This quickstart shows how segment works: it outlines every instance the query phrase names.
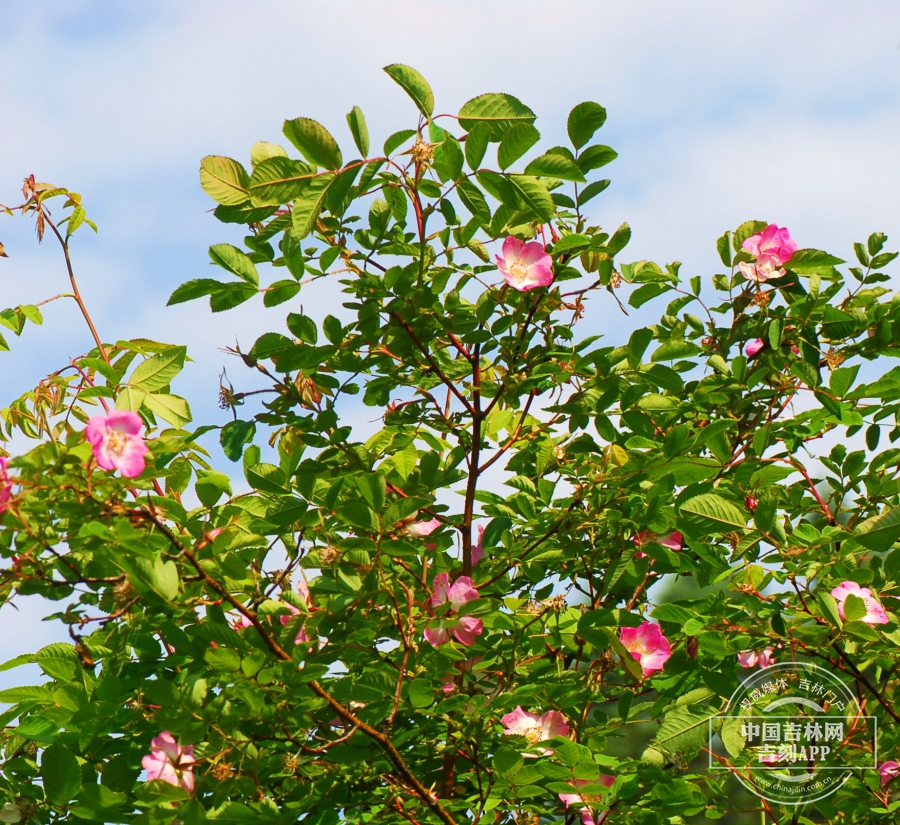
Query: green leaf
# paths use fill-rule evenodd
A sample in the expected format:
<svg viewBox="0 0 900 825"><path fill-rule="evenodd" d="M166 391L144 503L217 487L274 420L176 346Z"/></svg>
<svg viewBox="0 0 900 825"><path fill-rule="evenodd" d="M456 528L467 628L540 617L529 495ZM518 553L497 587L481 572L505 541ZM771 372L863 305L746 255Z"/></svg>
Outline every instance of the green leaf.
<svg viewBox="0 0 900 825"><path fill-rule="evenodd" d="M833 267L844 263L845 261L820 250L812 249L802 249L795 251L785 266L789 269L799 274L810 274L816 272L829 272Z"/></svg>
<svg viewBox="0 0 900 825"><path fill-rule="evenodd" d="M220 647L207 649L204 653L204 658L207 664L215 670L225 672L236 672L240 670L241 664L241 657L236 651L228 648Z"/></svg>
<svg viewBox="0 0 900 825"><path fill-rule="evenodd" d="M311 345L316 345L318 338L318 329L314 320L307 316L294 313L290 313L287 318L287 325L289 330L299 339Z"/></svg>
<svg viewBox="0 0 900 825"><path fill-rule="evenodd" d="M527 175L550 177L573 182L587 182L585 178L575 161L559 153L550 151L531 161L524 170ZM579 196L579 202L586 202L583 198ZM607 183L601 188L606 188Z"/></svg>
<svg viewBox="0 0 900 825"><path fill-rule="evenodd" d="M384 509L386 488L386 484L384 476L380 473L361 474L356 480L357 485L363 497L370 507L376 512L380 512Z"/></svg>
<svg viewBox="0 0 900 825"><path fill-rule="evenodd" d="M599 168L615 160L618 156L617 152L608 146L602 145L597 145L586 148L576 160L576 164L583 173Z"/></svg>
<svg viewBox="0 0 900 825"><path fill-rule="evenodd" d="M705 493L694 497L680 504L679 510L683 516L703 527L708 527L717 532L729 532L736 529L743 529L747 523L747 514L735 504L719 495L714 493Z"/></svg>
<svg viewBox="0 0 900 825"><path fill-rule="evenodd" d="M743 751L746 745L746 738L743 732L744 721L736 716L734 716L723 720L719 734L726 748L731 756L738 757Z"/></svg>
<svg viewBox="0 0 900 825"><path fill-rule="evenodd" d="M248 255L236 247L230 244L218 244L209 247L209 256L214 263L237 276L252 286L259 287L259 278L255 265Z"/></svg>
<svg viewBox="0 0 900 825"><path fill-rule="evenodd" d="M725 232L717 241L717 250L724 266L731 267L732 263L732 258L730 244L730 232Z"/></svg>
<svg viewBox="0 0 900 825"><path fill-rule="evenodd" d="M230 284L222 284L217 291L210 296L210 306L213 312L221 312L235 307L245 302L255 296L258 290L250 285L242 283L232 283Z"/></svg>
<svg viewBox="0 0 900 825"><path fill-rule="evenodd" d="M571 251L585 248L590 246L591 240L590 236L586 235L573 233L574 234L565 235L553 244L552 251L554 255L571 252Z"/></svg>
<svg viewBox="0 0 900 825"><path fill-rule="evenodd" d="M116 410L128 410L134 412L139 412L146 397L147 393L140 389L134 387L126 386L121 389L116 398Z"/></svg>
<svg viewBox="0 0 900 825"><path fill-rule="evenodd" d="M62 682L69 682L74 678L78 667L78 657L74 646L67 643L53 643L41 649L36 656L36 661L44 672L52 678Z"/></svg>
<svg viewBox="0 0 900 825"><path fill-rule="evenodd" d="M654 747L671 757L677 756L688 762L702 748L708 745L709 720L717 715L717 709L711 706L699 706L695 705L690 708L683 706L676 706L668 711L654 739Z"/></svg>
<svg viewBox="0 0 900 825"><path fill-rule="evenodd" d="M490 139L495 142L500 141L508 129L517 124L533 124L536 118L535 113L513 96L505 94L485 94L472 99L462 106L459 113L460 126L470 132L477 124L486 124L490 129Z"/></svg>
<svg viewBox="0 0 900 825"><path fill-rule="evenodd" d="M859 368L859 364L855 366L835 369L831 374L829 386L833 394L838 398L842 398L846 395L856 378Z"/></svg>
<svg viewBox="0 0 900 825"><path fill-rule="evenodd" d="M15 668L25 664L30 664L35 663L36 659L35 654L22 654L11 659L0 665L0 672ZM0 701L20 701L18 700L0 699Z"/></svg>
<svg viewBox="0 0 900 825"><path fill-rule="evenodd" d="M482 224L489 224L491 217L491 212L486 200L478 187L470 181L464 179L459 182L457 186L457 191L463 203L473 216Z"/></svg>
<svg viewBox="0 0 900 825"><path fill-rule="evenodd" d="M569 137L576 150L581 149L593 136L597 130L603 126L607 118L607 113L605 108L594 102L587 101L576 105L570 112L567 123L567 129Z"/></svg>
<svg viewBox="0 0 900 825"><path fill-rule="evenodd" d="M849 594L846 599L844 605L844 618L845 622L858 621L864 618L867 612L866 605L862 598L853 594Z"/></svg>
<svg viewBox="0 0 900 825"><path fill-rule="evenodd" d="M772 348L777 350L781 347L784 327L784 322L781 317L775 316L770 322L768 328L768 336L769 342Z"/></svg>
<svg viewBox="0 0 900 825"><path fill-rule="evenodd" d="M186 352L186 347L173 347L161 353L150 357L137 366L129 378L129 384L145 392L152 392L168 386L173 378L183 369Z"/></svg>
<svg viewBox="0 0 900 825"><path fill-rule="evenodd" d="M414 102L421 113L427 118L431 117L434 107L434 97L430 86L423 76L413 68L402 64L390 64L383 69L394 81L403 88Z"/></svg>
<svg viewBox="0 0 900 825"><path fill-rule="evenodd" d="M277 466L266 463L259 463L246 468L246 477L248 482L258 490L278 495L282 495L290 492L290 485L284 472Z"/></svg>
<svg viewBox="0 0 900 825"><path fill-rule="evenodd" d="M308 118L298 118L285 121L283 129L285 135L309 162L321 167L334 170L339 169L342 165L342 156L339 148L335 140L325 127L316 121Z"/></svg>
<svg viewBox="0 0 900 825"><path fill-rule="evenodd" d="M185 399L179 396L170 394L153 393L147 395L144 399L143 406L148 409L155 415L170 423L177 428L182 428L192 420L189 404Z"/></svg>
<svg viewBox="0 0 900 825"><path fill-rule="evenodd" d="M200 174L201 188L216 202L223 205L238 205L246 202L249 198L248 188L249 184L249 176L243 166L238 162L230 158L218 156L207 156L201 161Z"/></svg>
<svg viewBox="0 0 900 825"><path fill-rule="evenodd" d="M262 161L255 168L249 184L249 191L254 205L279 205L290 202L301 195L316 173L313 167L301 161L283 157L272 157Z"/></svg>
<svg viewBox="0 0 900 825"><path fill-rule="evenodd" d="M182 284L173 292L166 304L169 306L193 300L207 295L211 295L221 288L221 282L210 279L193 279Z"/></svg>
<svg viewBox="0 0 900 825"><path fill-rule="evenodd" d="M234 420L224 426L220 434L220 442L226 457L235 462L240 460L243 452L244 445L252 441L256 430L255 422L250 421Z"/></svg>
<svg viewBox="0 0 900 825"><path fill-rule="evenodd" d="M504 171L523 155L540 140L540 133L531 123L518 123L509 128L504 135L498 148L498 161L500 168Z"/></svg>
<svg viewBox="0 0 900 825"><path fill-rule="evenodd" d="M608 188L611 182L608 178L602 180L593 182L587 185L578 195L577 201L579 205L584 205L597 195L604 191Z"/></svg>
<svg viewBox="0 0 900 825"><path fill-rule="evenodd" d="M674 340L665 343L655 350L651 356L651 361L655 362L662 361L683 359L697 354L701 352L700 348L696 345L686 341L678 340Z"/></svg>
<svg viewBox="0 0 900 825"><path fill-rule="evenodd" d="M280 280L270 285L264 292L263 300L264 306L269 307L276 306L289 300L296 296L299 292L301 288L301 284L293 280Z"/></svg>
<svg viewBox="0 0 900 825"><path fill-rule="evenodd" d="M60 744L54 744L44 749L41 759L41 775L43 782L44 791L49 801L55 805L62 806L66 805L80 790L82 781L80 768L77 758L69 748Z"/></svg>
<svg viewBox="0 0 900 825"><path fill-rule="evenodd" d="M294 235L298 240L306 237L314 230L315 224L324 205L328 190L335 178L334 174L326 174L312 179L301 197L294 202L292 217L293 222L292 231Z"/></svg>
<svg viewBox="0 0 900 825"><path fill-rule="evenodd" d="M470 129L465 141L465 155L466 161L470 168L475 171L479 168L484 156L492 134L490 126L485 123L477 123Z"/></svg>
<svg viewBox="0 0 900 825"><path fill-rule="evenodd" d="M409 683L408 692L410 704L415 708L420 709L428 707L434 702L434 689L429 681L425 679L414 679Z"/></svg>
<svg viewBox="0 0 900 825"><path fill-rule="evenodd" d="M257 141L251 148L250 153L252 166L255 167L267 159L277 157L286 157L286 151L282 146L264 141Z"/></svg>
<svg viewBox="0 0 900 825"><path fill-rule="evenodd" d="M843 622L840 617L836 599L830 593L823 591L816 592L816 600L822 610L824 616L830 620L831 624L840 629L843 627Z"/></svg>
<svg viewBox="0 0 900 825"><path fill-rule="evenodd" d="M895 507L868 519L858 525L854 531L854 539L868 549L878 552L884 552L890 549L900 536L900 507Z"/></svg>
<svg viewBox="0 0 900 825"><path fill-rule="evenodd" d="M543 223L549 223L555 216L556 212L551 196L545 185L536 178L523 175L509 175L509 182L515 190L520 199L533 214Z"/></svg>
<svg viewBox="0 0 900 825"><path fill-rule="evenodd" d="M358 106L354 106L352 110L347 114L346 119L356 146L363 158L367 157L370 148L368 131L367 126L363 112Z"/></svg>
<svg viewBox="0 0 900 825"><path fill-rule="evenodd" d="M397 149L417 134L415 130L410 129L408 130L402 130L391 135L385 142L383 149L385 155L389 156Z"/></svg>
<svg viewBox="0 0 900 825"><path fill-rule="evenodd" d="M230 478L226 475L216 471L201 471L195 484L195 491L202 504L209 508L213 507L223 494L231 495Z"/></svg>

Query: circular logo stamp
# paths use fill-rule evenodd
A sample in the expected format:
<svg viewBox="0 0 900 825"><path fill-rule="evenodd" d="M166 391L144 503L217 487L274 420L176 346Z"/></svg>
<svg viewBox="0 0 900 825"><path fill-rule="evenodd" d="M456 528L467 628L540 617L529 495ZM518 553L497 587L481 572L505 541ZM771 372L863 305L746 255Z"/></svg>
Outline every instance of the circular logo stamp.
<svg viewBox="0 0 900 825"><path fill-rule="evenodd" d="M731 697L724 712L710 720L710 769L729 770L750 791L767 801L784 805L797 805L815 801L836 792L857 769L877 769L877 719L863 715L856 697L843 681L825 668L809 663L792 661L775 664L751 673ZM717 735L728 754L720 755L722 748L715 740Z"/></svg>

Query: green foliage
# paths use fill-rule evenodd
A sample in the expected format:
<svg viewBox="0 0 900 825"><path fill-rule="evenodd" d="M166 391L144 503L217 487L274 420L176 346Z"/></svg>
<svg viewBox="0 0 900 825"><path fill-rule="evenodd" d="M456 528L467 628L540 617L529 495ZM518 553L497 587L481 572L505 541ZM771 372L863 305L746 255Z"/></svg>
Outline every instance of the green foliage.
<svg viewBox="0 0 900 825"><path fill-rule="evenodd" d="M4 437L36 442L11 458L0 501L0 592L5 601L42 595L73 638L0 666L39 665L44 682L6 689L0 791L36 821L167 823L520 822L564 815L560 794L580 792L615 823L681 822L753 806L705 766L711 728L730 766L746 765L748 743L739 726L717 720L742 674L736 654L774 647L777 659L808 659L853 675L853 688L878 723L881 754L895 754L900 625L893 604L900 576L900 371L883 363L900 355L900 303L886 290L887 238L878 232L854 249L859 268L818 249L799 250L778 280L755 285L742 277L743 241L767 225L749 220L715 242L725 272L684 280L678 263L621 260L632 230L591 224L583 206L610 185L592 173L617 158L613 148L592 142L607 118L603 106L581 102L568 117L570 148L541 146L534 111L509 94L475 96L454 118L436 116L431 88L417 71L395 63L385 69L417 105L372 160L363 112L355 106L346 119L362 160L346 163L327 127L305 117L284 123L290 147L254 143L249 174L237 160L207 156L199 175L222 223L246 226L243 246L213 243L211 275L179 286L169 304L207 298L216 313L255 299L276 310L271 328L240 356L238 384L265 376L265 390L235 391L223 375L221 401L233 421L191 430L188 401L177 394L186 348L143 339L97 344L1 411ZM97 467L83 424L108 409L136 411L149 432L145 472L132 479ZM831 800L808 805L806 821L888 822L890 800L870 771L858 770ZM506 284L493 259L509 235L544 248L554 283L521 292ZM140 778L142 759L161 730L195 751L194 789ZM79 195L33 183L20 210L57 232L44 202L64 197L62 247L87 222ZM673 646L665 667L646 675L620 634L653 618ZM541 744L505 733L502 718L516 709L561 713L572 733ZM655 300L660 319L614 341L595 335L623 305L648 308ZM343 290L343 313L300 307L305 283L324 277ZM869 623L866 599L831 595L842 581L868 588L887 610L887 624ZM438 574L478 590L464 605L433 598ZM0 312L0 323L16 335L43 319L35 306ZM213 430L238 475L214 469L199 441ZM472 643L427 641L462 620L481 625ZM840 759L870 758L862 720Z"/></svg>

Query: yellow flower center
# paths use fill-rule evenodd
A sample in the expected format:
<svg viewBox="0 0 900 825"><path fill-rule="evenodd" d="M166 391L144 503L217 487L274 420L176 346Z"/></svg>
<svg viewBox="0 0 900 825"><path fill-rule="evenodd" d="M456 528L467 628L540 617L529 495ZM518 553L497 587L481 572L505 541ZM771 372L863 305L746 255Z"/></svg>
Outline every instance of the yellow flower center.
<svg viewBox="0 0 900 825"><path fill-rule="evenodd" d="M524 735L530 744L534 744L543 740L544 736L543 735L542 726L538 724L533 724L524 730Z"/></svg>
<svg viewBox="0 0 900 825"><path fill-rule="evenodd" d="M107 445L109 451L117 455L121 455L125 449L129 441L127 434L113 429L109 434Z"/></svg>
<svg viewBox="0 0 900 825"><path fill-rule="evenodd" d="M528 267L522 260L516 260L509 268L509 277L516 283L521 283L527 280L529 272L528 271Z"/></svg>

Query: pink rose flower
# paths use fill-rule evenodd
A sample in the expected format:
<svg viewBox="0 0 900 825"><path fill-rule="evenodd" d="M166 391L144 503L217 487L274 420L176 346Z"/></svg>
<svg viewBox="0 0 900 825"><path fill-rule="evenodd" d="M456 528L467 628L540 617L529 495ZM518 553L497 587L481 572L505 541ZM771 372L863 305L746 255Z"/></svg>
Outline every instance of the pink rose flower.
<svg viewBox="0 0 900 825"><path fill-rule="evenodd" d="M762 669L767 667L774 663L775 660L773 647L767 647L761 651L743 651L738 654L738 661L741 667L746 668L752 668L758 665Z"/></svg>
<svg viewBox="0 0 900 825"><path fill-rule="evenodd" d="M747 343L744 348L744 352L747 358L751 358L757 354L766 345L761 338L758 338Z"/></svg>
<svg viewBox="0 0 900 825"><path fill-rule="evenodd" d="M553 750L549 748L535 747L537 743L545 741L555 736L569 736L570 730L562 714L557 711L547 711L543 715L539 715L525 711L518 705L515 710L501 717L501 723L504 727L504 735L521 735L527 739L529 746L544 756L553 755ZM534 755L528 755L535 759Z"/></svg>
<svg viewBox="0 0 900 825"><path fill-rule="evenodd" d="M12 480L8 473L8 459L4 456L0 456L0 514L5 510L12 495Z"/></svg>
<svg viewBox="0 0 900 825"><path fill-rule="evenodd" d="M634 659L640 663L645 677L657 671L662 669L671 654L671 646L668 640L662 633L659 625L645 621L638 627L622 627L620 634L620 640L622 644L631 654Z"/></svg>
<svg viewBox="0 0 900 825"><path fill-rule="evenodd" d="M598 796L579 793L560 793L558 798L565 803L567 809L571 806L581 806L580 810L583 825L596 825L597 821L596 816L602 810L597 807L602 798ZM595 780L586 780L576 779L571 783L580 788L590 785L602 785L609 789L614 783L615 778L607 775L601 775Z"/></svg>
<svg viewBox="0 0 900 825"><path fill-rule="evenodd" d="M660 545L677 552L682 549L683 536L680 532L676 531L661 537L651 531L645 530L636 534L633 539L633 543L639 548L650 542L654 542ZM635 554L635 558L642 558L646 556L645 552L638 550Z"/></svg>
<svg viewBox="0 0 900 825"><path fill-rule="evenodd" d="M425 639L435 647L450 642L451 633L462 645L469 646L475 643L475 636L483 633L483 621L472 616L460 616L446 615L438 621L436 628L427 627L424 632ZM450 614L456 614L464 604L479 597L472 578L462 575L450 586L448 574L442 573L436 576L434 582L434 593L431 598L431 607L436 608L450 602Z"/></svg>
<svg viewBox="0 0 900 825"><path fill-rule="evenodd" d="M552 260L540 243L534 241L526 243L511 236L505 239L502 250L502 256L496 255L497 266L504 275L506 282L516 290L525 291L538 287L545 287L550 285L553 279Z"/></svg>
<svg viewBox="0 0 900 825"><path fill-rule="evenodd" d="M236 620L233 625L233 629L240 630L253 626L249 618L241 614Z"/></svg>
<svg viewBox="0 0 900 825"><path fill-rule="evenodd" d="M484 527L481 525L477 525L478 537L478 542L472 547L471 561L473 566L477 564L485 557L485 552L483 546Z"/></svg>
<svg viewBox="0 0 900 825"><path fill-rule="evenodd" d="M439 528L442 525L438 519L432 518L431 520L425 521L419 521L414 523L408 524L405 528L406 533L410 536L417 538L426 537Z"/></svg>
<svg viewBox="0 0 900 825"><path fill-rule="evenodd" d="M879 766L878 770L881 777L881 785L883 786L887 784L900 773L900 764L895 761L886 761Z"/></svg>
<svg viewBox="0 0 900 825"><path fill-rule="evenodd" d="M195 782L192 770L196 760L193 753L194 745L179 746L172 734L167 731L163 731L151 740L151 754L143 756L142 765L148 775L148 780L161 780L173 785L182 787L190 793L194 790Z"/></svg>
<svg viewBox="0 0 900 825"><path fill-rule="evenodd" d="M104 415L95 416L90 419L85 431L85 436L92 446L93 455L100 467L106 470L118 469L125 478L133 478L139 476L145 468L144 455L149 451L142 435L143 424L139 415L133 411L117 410Z"/></svg>
<svg viewBox="0 0 900 825"><path fill-rule="evenodd" d="M289 614L280 614L279 619L282 626L287 625L296 615L301 615L301 611L288 602L281 602L289 610ZM307 642L315 641L307 634L304 623L300 628L295 638L294 643L296 645ZM307 597L308 599L308 590Z"/></svg>
<svg viewBox="0 0 900 825"><path fill-rule="evenodd" d="M758 504L758 500L748 495L745 498L745 506L752 512L757 508Z"/></svg>
<svg viewBox="0 0 900 825"><path fill-rule="evenodd" d="M860 620L871 625L876 624L886 624L889 620L886 613L869 588L863 588L854 581L845 581L831 591L831 595L837 600L840 618L845 619L844 608L847 597L852 594L863 600L867 612Z"/></svg>
<svg viewBox="0 0 900 825"><path fill-rule="evenodd" d="M757 283L761 283L773 278L779 278L785 274L783 265L788 262L798 247L786 228L780 228L774 224L770 224L760 233L747 238L742 244L742 248L757 258L754 263L741 262L738 266L744 277Z"/></svg>

